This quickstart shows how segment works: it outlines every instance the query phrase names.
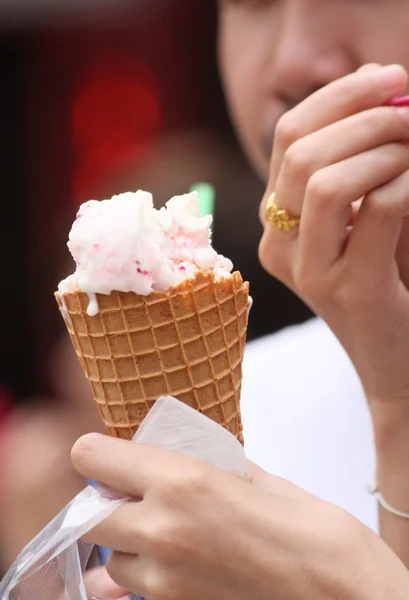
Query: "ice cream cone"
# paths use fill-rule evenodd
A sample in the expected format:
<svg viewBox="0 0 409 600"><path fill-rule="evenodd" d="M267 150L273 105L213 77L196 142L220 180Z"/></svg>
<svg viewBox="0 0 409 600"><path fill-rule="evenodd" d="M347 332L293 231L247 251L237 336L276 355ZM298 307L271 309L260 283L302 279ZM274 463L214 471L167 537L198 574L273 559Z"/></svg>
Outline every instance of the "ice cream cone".
<svg viewBox="0 0 409 600"><path fill-rule="evenodd" d="M99 311L94 317L87 314L89 296L78 290L55 294L75 349L91 387L102 417L111 436L131 439L148 412L158 398L164 395L172 395L222 425L243 443L240 409L240 396L242 377L242 367L248 318L248 286L237 271L228 277L216 280L213 273L198 272L193 279L189 279L165 292L154 292L146 296L133 293L113 292L109 295L96 294Z"/></svg>

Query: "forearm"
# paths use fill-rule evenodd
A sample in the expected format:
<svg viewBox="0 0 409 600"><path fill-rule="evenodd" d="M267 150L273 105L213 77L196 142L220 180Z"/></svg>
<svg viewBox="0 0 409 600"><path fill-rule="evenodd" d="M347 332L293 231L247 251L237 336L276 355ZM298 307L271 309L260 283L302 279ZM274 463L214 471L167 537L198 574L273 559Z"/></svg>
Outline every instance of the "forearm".
<svg viewBox="0 0 409 600"><path fill-rule="evenodd" d="M387 411L383 410L373 413L374 419L377 460L378 481L379 489L382 495L389 504L400 511L409 514L409 401L407 407L403 404L394 406L391 401ZM379 511L380 532L383 539L405 564L409 569L409 519L393 515L380 506Z"/></svg>

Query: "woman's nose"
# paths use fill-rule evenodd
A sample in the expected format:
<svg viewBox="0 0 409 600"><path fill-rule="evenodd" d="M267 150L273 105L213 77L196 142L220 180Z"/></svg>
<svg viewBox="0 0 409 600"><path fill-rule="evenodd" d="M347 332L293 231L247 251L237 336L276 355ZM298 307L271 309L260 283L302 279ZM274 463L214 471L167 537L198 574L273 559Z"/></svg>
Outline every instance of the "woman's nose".
<svg viewBox="0 0 409 600"><path fill-rule="evenodd" d="M288 8L283 15L282 24L274 45L274 51L270 57L270 69L272 78L274 82L274 91L284 99L289 106L293 106L318 89L339 78L355 70L360 65L354 64L353 55L346 42L347 32L341 33L340 25L333 10L326 9L320 10L306 10L308 2L301 0L296 0L287 4Z"/></svg>

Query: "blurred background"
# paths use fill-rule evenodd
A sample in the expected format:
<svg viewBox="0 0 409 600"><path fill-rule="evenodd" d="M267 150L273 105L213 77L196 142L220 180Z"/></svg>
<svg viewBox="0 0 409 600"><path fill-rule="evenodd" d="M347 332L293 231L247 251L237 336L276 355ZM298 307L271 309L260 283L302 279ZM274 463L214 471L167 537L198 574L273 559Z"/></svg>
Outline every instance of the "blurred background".
<svg viewBox="0 0 409 600"><path fill-rule="evenodd" d="M217 72L216 39L216 9L211 0L0 0L0 50L1 72L0 116L0 159L1 189L0 249L2 260L0 327L2 342L0 346L0 420L7 406L23 406L22 416L10 429L19 432L21 462L28 470L26 435L29 422L38 424L37 417L50 401L57 416L58 398L86 395L82 375L71 360L73 352L65 346L64 326L53 296L56 285L74 268L66 246L68 232L79 204L91 198L104 199L116 193L141 188L152 192L158 205L199 181L211 182L217 193L214 235L215 249L230 258L250 283L254 304L250 317L249 340L306 319L311 314L290 292L263 272L257 261L257 247L261 229L258 220L258 206L264 187L251 172L236 141L228 117ZM0 462L14 465L14 474L20 467L13 460L13 443L0 453ZM39 459L33 459L32 469L38 468ZM73 428L71 437L82 431ZM49 440L50 436L43 432L42 439ZM32 508L28 495L24 502Z"/></svg>

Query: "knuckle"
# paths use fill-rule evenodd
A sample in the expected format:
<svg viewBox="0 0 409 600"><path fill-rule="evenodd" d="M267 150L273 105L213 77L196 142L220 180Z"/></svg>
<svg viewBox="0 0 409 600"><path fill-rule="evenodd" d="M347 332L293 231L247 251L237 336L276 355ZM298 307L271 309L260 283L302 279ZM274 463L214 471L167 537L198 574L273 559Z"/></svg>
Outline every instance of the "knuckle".
<svg viewBox="0 0 409 600"><path fill-rule="evenodd" d="M106 569L108 574L115 583L120 586L126 588L127 583L126 578L124 571L122 567L122 562L120 553L113 551L109 556L106 563Z"/></svg>
<svg viewBox="0 0 409 600"><path fill-rule="evenodd" d="M294 262L293 275L296 292L316 311L328 306L334 301L333 297L337 290L339 285L338 276L338 271L330 271L323 274L321 270L315 268L308 256L301 252Z"/></svg>
<svg viewBox="0 0 409 600"><path fill-rule="evenodd" d="M144 586L146 590L148 598L151 600L178 600L181 596L181 591L175 579L168 570L161 569L157 565L153 565L145 574L144 579Z"/></svg>
<svg viewBox="0 0 409 600"><path fill-rule="evenodd" d="M154 600L169 600L169 588L167 582L159 574L155 572L154 574L150 574L146 579L145 587L147 591L148 597Z"/></svg>
<svg viewBox="0 0 409 600"><path fill-rule="evenodd" d="M190 489L194 491L202 491L208 487L209 475L209 468L207 464L201 461L191 461L185 475L185 481Z"/></svg>
<svg viewBox="0 0 409 600"><path fill-rule="evenodd" d="M274 243L274 234L272 235L265 233L263 236L259 246L258 253L260 263L264 270L280 281L289 285L291 280L289 267L282 254L281 247Z"/></svg>
<svg viewBox="0 0 409 600"><path fill-rule="evenodd" d="M378 188L378 189L369 193L365 198L362 210L371 214L371 219L382 220L392 217L397 218L396 203L390 201L389 194L386 196L383 188Z"/></svg>
<svg viewBox="0 0 409 600"><path fill-rule="evenodd" d="M146 522L143 526L142 535L146 546L150 548L152 555L163 558L170 558L180 554L180 543L183 538L183 524L173 517L155 514L155 520Z"/></svg>
<svg viewBox="0 0 409 600"><path fill-rule="evenodd" d="M158 512L160 511L155 511L154 517L150 518L145 517L137 526L135 523L135 530L137 527L137 532L144 545L150 549L155 547L157 543L161 539L160 526L161 518Z"/></svg>
<svg viewBox="0 0 409 600"><path fill-rule="evenodd" d="M280 118L277 124L275 132L275 144L279 145L282 148L287 148L299 139L300 135L299 130L294 118L292 111L288 111Z"/></svg>
<svg viewBox="0 0 409 600"><path fill-rule="evenodd" d="M95 446L99 439L99 434L94 433L90 433L85 435L80 438L76 442L72 448L71 453L71 459L75 467L77 468L84 464L87 458L93 455L95 451Z"/></svg>
<svg viewBox="0 0 409 600"><path fill-rule="evenodd" d="M134 550L139 542L139 540L149 540L154 536L151 532L151 524L150 519L146 518L142 519L138 519L129 515L124 515L124 517L128 517L126 520L127 526L123 533L123 544L128 548ZM121 507L120 507L117 510L119 514Z"/></svg>
<svg viewBox="0 0 409 600"><path fill-rule="evenodd" d="M286 149L283 160L283 168L290 177L298 177L302 176L304 177L308 176L312 168L311 158L311 154L306 147L305 141L302 139L296 141Z"/></svg>
<svg viewBox="0 0 409 600"><path fill-rule="evenodd" d="M310 205L317 206L321 209L337 200L339 196L339 182L336 177L329 176L326 170L322 169L312 174L307 183L306 190L306 196Z"/></svg>
<svg viewBox="0 0 409 600"><path fill-rule="evenodd" d="M189 497L205 490L208 484L209 474L209 468L207 464L201 461L187 460L183 469L169 470L163 482L163 491L169 501L173 500L179 505L181 500L185 499L188 491Z"/></svg>

